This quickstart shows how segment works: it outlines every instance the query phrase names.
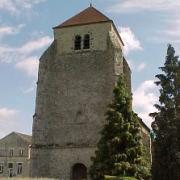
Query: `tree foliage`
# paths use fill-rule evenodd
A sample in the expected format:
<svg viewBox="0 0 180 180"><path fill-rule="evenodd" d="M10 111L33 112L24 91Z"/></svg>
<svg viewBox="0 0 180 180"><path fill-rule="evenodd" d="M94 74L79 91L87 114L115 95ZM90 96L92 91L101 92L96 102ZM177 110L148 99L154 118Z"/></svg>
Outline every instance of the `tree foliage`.
<svg viewBox="0 0 180 180"><path fill-rule="evenodd" d="M155 120L152 125L153 128L156 134L156 139L153 145L154 146L153 169L153 180L160 180L158 179L169 180L171 179L176 180L180 180L180 62L177 55L176 57L174 48L170 45L168 45L167 54L165 62L163 67L159 67L162 72L163 73L156 75L157 80L156 84L161 87L160 88L159 104L155 104L156 109L157 107L158 112L149 114L156 119Z"/></svg>
<svg viewBox="0 0 180 180"><path fill-rule="evenodd" d="M126 176L135 177L139 179L145 179L149 172L146 166L146 162L143 156L143 147L141 139L140 130L140 126L138 118L136 114L132 110L131 104L132 99L128 92L130 92L126 88L122 77L119 77L119 80L113 92L114 96L113 102L109 106L106 115L106 122L104 127L101 133L101 138L99 142L95 157L92 158L93 164L90 169L90 173L93 180L100 180L104 179L105 175L113 176L117 177L122 176Z"/></svg>

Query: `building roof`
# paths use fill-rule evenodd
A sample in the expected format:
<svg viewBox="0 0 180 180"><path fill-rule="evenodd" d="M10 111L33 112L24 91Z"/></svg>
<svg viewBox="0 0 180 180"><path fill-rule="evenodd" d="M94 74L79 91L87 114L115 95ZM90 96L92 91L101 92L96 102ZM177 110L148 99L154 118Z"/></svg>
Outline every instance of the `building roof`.
<svg viewBox="0 0 180 180"><path fill-rule="evenodd" d="M7 135L1 139L0 140L0 141L5 139L9 136L15 136L13 135L17 136L22 139L26 142L31 143L31 141L32 137L29 135L24 134L16 132L13 132Z"/></svg>
<svg viewBox="0 0 180 180"><path fill-rule="evenodd" d="M124 44L115 25L114 25L113 21L106 16L91 5L91 6L82 11L76 15L67 20L61 24L53 28L55 29L68 27L73 26L84 25L97 23L110 22L111 22L120 40L123 46Z"/></svg>
<svg viewBox="0 0 180 180"><path fill-rule="evenodd" d="M14 132L14 133L23 139L27 142L31 142L32 137L29 135L16 132Z"/></svg>
<svg viewBox="0 0 180 180"><path fill-rule="evenodd" d="M143 121L139 116L138 118L140 123L147 131L148 132L150 133L151 130L150 129Z"/></svg>
<svg viewBox="0 0 180 180"><path fill-rule="evenodd" d="M106 22L113 21L111 20L99 11L93 7L91 6L87 8L71 18L59 25L53 28L60 28L65 27L78 25L82 25L94 23Z"/></svg>

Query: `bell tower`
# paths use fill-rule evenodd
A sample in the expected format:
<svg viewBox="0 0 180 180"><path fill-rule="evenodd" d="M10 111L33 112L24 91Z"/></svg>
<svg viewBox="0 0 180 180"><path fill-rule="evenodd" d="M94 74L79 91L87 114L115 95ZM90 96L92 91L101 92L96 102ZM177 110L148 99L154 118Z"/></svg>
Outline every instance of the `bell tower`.
<svg viewBox="0 0 180 180"><path fill-rule="evenodd" d="M111 101L113 96L113 91L118 75L123 74L127 77L128 83L130 88L130 70L128 65L123 56L122 51L123 43L119 34L112 20L111 20L96 9L91 6L59 25L53 28L54 32L54 41L51 45L40 58L39 71L37 89L35 114L33 121L33 132L31 156L31 176L36 177L43 177L56 178L68 180L81 178L90 179L88 172L91 165L91 158L94 154L97 143L100 137L100 133L105 121L105 114L107 106Z"/></svg>

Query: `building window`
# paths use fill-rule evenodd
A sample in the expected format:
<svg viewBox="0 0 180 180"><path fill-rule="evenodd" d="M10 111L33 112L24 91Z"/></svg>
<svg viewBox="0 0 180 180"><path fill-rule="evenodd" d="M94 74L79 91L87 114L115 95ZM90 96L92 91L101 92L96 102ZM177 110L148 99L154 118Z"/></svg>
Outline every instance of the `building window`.
<svg viewBox="0 0 180 180"><path fill-rule="evenodd" d="M87 34L84 36L83 45L83 49L89 49L90 47L90 36L91 35Z"/></svg>
<svg viewBox="0 0 180 180"><path fill-rule="evenodd" d="M2 157L6 156L6 152L5 149L0 149L0 157Z"/></svg>
<svg viewBox="0 0 180 180"><path fill-rule="evenodd" d="M81 48L81 36L77 35L75 36L74 47L75 50L80 50Z"/></svg>
<svg viewBox="0 0 180 180"><path fill-rule="evenodd" d="M4 169L4 167L3 163L0 163L0 174L2 174Z"/></svg>
<svg viewBox="0 0 180 180"><path fill-rule="evenodd" d="M13 163L8 163L8 168L11 169L13 168Z"/></svg>
<svg viewBox="0 0 180 180"><path fill-rule="evenodd" d="M9 177L13 177L13 163L8 163L8 171Z"/></svg>
<svg viewBox="0 0 180 180"><path fill-rule="evenodd" d="M17 166L18 164L17 169L17 174L22 174L22 163L18 163Z"/></svg>
<svg viewBox="0 0 180 180"><path fill-rule="evenodd" d="M24 155L24 151L25 150L21 149L19 151L19 156L23 157L22 156Z"/></svg>
<svg viewBox="0 0 180 180"><path fill-rule="evenodd" d="M9 154L10 157L13 157L13 149L10 149Z"/></svg>

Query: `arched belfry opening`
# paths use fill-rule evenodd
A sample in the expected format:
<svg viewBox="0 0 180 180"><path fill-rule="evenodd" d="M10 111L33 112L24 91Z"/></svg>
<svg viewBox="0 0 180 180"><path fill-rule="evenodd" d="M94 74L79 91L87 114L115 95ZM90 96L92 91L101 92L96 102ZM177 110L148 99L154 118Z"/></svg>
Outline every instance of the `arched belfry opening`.
<svg viewBox="0 0 180 180"><path fill-rule="evenodd" d="M81 48L81 39L82 39L80 35L76 35L75 37L74 46L75 51L76 50L80 50Z"/></svg>
<svg viewBox="0 0 180 180"><path fill-rule="evenodd" d="M89 49L90 47L90 36L91 35L87 34L84 36L83 45L84 50L85 49Z"/></svg>
<svg viewBox="0 0 180 180"><path fill-rule="evenodd" d="M75 164L72 168L72 180L87 180L87 169L85 165L80 163Z"/></svg>

